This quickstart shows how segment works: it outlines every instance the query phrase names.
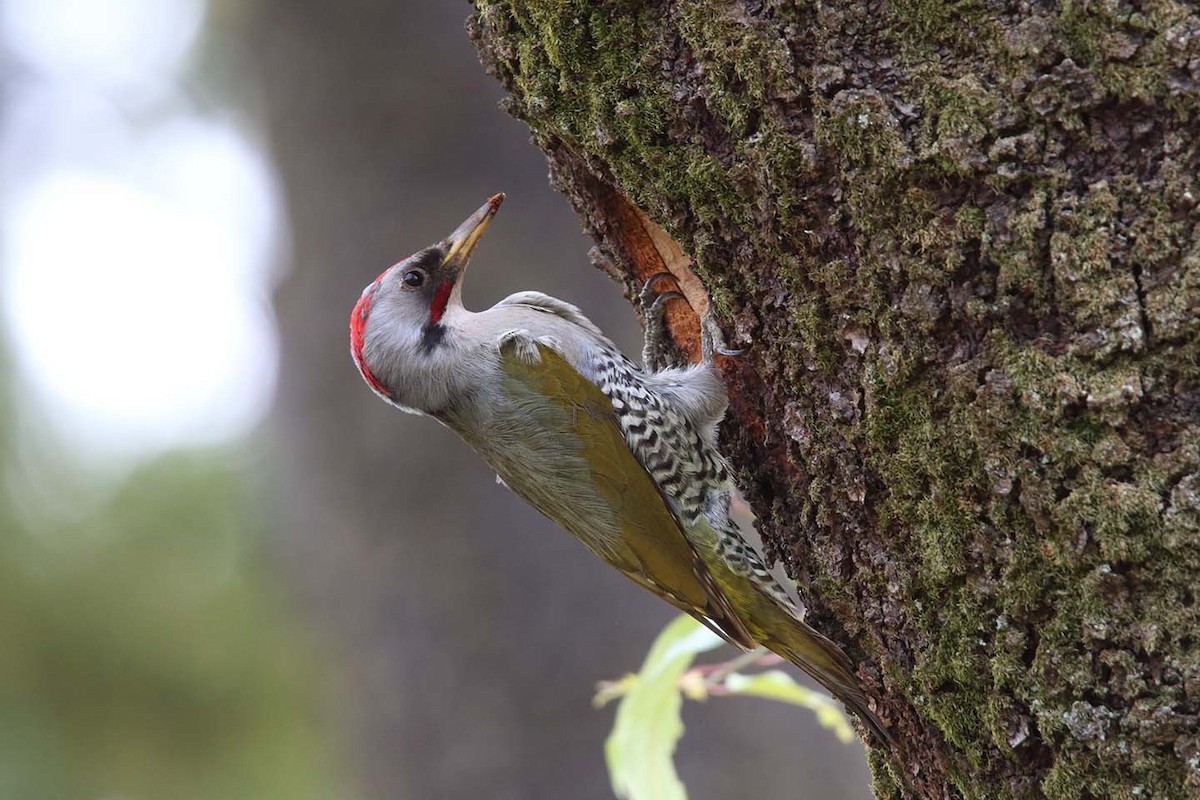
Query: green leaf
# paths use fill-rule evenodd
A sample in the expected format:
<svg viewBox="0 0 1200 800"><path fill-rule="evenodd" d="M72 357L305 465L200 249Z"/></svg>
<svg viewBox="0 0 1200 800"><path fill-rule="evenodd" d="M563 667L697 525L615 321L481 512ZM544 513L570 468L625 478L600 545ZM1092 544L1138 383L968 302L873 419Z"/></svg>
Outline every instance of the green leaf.
<svg viewBox="0 0 1200 800"><path fill-rule="evenodd" d="M686 789L676 773L672 759L674 749L684 730L680 715L682 700L677 682L697 654L721 646L722 640L689 616L679 616L657 637L639 673L635 676L618 708L613 729L605 744L605 754L614 793L624 800L686 800Z"/></svg>
<svg viewBox="0 0 1200 800"><path fill-rule="evenodd" d="M822 727L832 730L839 740L845 743L853 741L855 737L847 719L837 703L826 695L796 683L789 674L778 670L772 670L748 676L735 672L724 679L724 686L733 694L759 697L797 705L813 711Z"/></svg>

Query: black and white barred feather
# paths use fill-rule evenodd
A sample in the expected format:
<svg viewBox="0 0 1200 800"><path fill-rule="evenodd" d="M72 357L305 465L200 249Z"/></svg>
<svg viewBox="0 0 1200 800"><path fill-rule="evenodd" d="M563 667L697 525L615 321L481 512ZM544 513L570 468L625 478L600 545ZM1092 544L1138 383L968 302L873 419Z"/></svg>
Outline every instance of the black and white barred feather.
<svg viewBox="0 0 1200 800"><path fill-rule="evenodd" d="M656 387L656 383L670 387L671 376L682 373L677 369L648 374L615 349L603 348L595 353L591 378L612 403L629 448L654 480L685 524L695 526L703 517L717 534L717 553L736 574L747 576L796 616L801 617L791 599L768 570L757 552L744 538L730 514L734 488L727 463L715 447L715 430L707 436L675 398Z"/></svg>

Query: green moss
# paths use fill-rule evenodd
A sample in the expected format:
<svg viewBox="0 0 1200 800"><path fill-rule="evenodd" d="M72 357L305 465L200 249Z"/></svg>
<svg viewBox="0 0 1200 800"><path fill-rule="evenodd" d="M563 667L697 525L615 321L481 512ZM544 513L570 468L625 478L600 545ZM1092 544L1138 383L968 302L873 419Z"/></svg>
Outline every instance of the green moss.
<svg viewBox="0 0 1200 800"><path fill-rule="evenodd" d="M936 0L891 0L886 6L894 25L891 29L911 48L920 52L922 58L935 54L939 48L951 48L973 52L980 48L980 41L995 37L996 26L994 16L980 0L954 0L947 2Z"/></svg>
<svg viewBox="0 0 1200 800"><path fill-rule="evenodd" d="M767 188L777 207L780 219L791 219L806 214L805 185L817 179L819 167L815 146L812 141L776 128L773 122L767 121L759 132L737 142L739 159L754 166L752 170L757 180Z"/></svg>
<svg viewBox="0 0 1200 800"><path fill-rule="evenodd" d="M1188 25L1189 10L1182 4L1160 3L1139 12L1103 4L1074 2L1063 5L1057 20L1058 33L1065 52L1076 63L1094 72L1097 86L1106 94L1120 101L1163 102L1181 112L1196 109L1195 92L1176 92L1170 85L1170 68L1180 65L1176 36L1162 36L1163 31L1180 31Z"/></svg>
<svg viewBox="0 0 1200 800"><path fill-rule="evenodd" d="M960 590L944 597L929 613L938 619L946 634L938 638L934 651L913 672L913 681L924 690L927 715L936 720L941 731L972 768L979 768L985 756L979 738L981 722L980 714L988 705L981 701L977 688L979 672L986 671L987 665L979 623L981 610L972 592Z"/></svg>
<svg viewBox="0 0 1200 800"><path fill-rule="evenodd" d="M900 134L897 123L880 93L874 90L843 90L830 101L820 100L815 109L814 140L838 158L844 169L877 169L885 175L901 169L910 162L911 156L908 146Z"/></svg>
<svg viewBox="0 0 1200 800"><path fill-rule="evenodd" d="M1188 233L1191 244L1182 257L1178 269L1166 264L1161 268L1164 277L1145 293L1145 309L1153 334L1161 339L1195 342L1200 328L1200 224ZM1144 249L1151 249L1153 242L1171 241L1168 237L1150 235L1138 241L1145 242ZM1159 248L1155 255L1162 255L1163 249ZM1148 259L1142 263L1154 263ZM1135 258L1144 255L1140 253Z"/></svg>
<svg viewBox="0 0 1200 800"><path fill-rule="evenodd" d="M1126 640L1136 650L1165 646L1154 631L1137 630L1135 621L1152 617L1179 635L1195 623L1179 620L1180 608L1131 602L1122 592L1121 563L1159 563L1164 545L1162 470L1139 461L1126 441L1125 414L1131 407L1121 365L1098 369L1079 356L1052 357L1037 348L996 339L996 387L963 408L946 408L936 400L938 387L915 369L878 368L874 373L868 441L874 454L872 464L888 479L887 519L902 520L913 541L896 547L918 555L922 568L915 572L910 596L941 599L914 606L914 625L934 648L913 670L914 689L924 699L921 706L965 760L968 775L981 757L979 729L987 730L996 749L1012 751L1012 697L1039 711L1028 725L1031 735L1064 744L1043 788L1052 797L1103 795L1130 780L1127 772L1102 768L1102 756L1088 746L1070 745L1082 723L1066 716L1077 692L1095 693L1097 686L1090 641ZM1008 554L999 581L979 575L970 555L1000 548ZM1032 674L1026 661L1032 641L1019 621L1051 610L1051 619L1039 627ZM999 502L995 492L1012 492L1019 485L1021 505ZM1055 690L1049 695L1032 676L1055 676ZM980 686L979 672L991 672L992 687ZM1040 487L1070 486L1062 497ZM1185 567L1172 578L1186 585L1189 573Z"/></svg>
<svg viewBox="0 0 1200 800"><path fill-rule="evenodd" d="M811 295L792 304L792 319L796 340L803 348L810 363L820 369L830 369L840 360L842 354L839 350L831 346L827 336L828 314L822 303L815 296Z"/></svg>
<svg viewBox="0 0 1200 800"><path fill-rule="evenodd" d="M1030 193L1013 211L1004 230L994 233L988 232L983 235L982 256L995 265L997 270L996 287L1002 295L1013 294L1033 300L1038 311L1045 307L1049 299L1050 283L1042 262L1040 240L1048 226L1047 200L1050 195L1048 188L1040 187Z"/></svg>
<svg viewBox="0 0 1200 800"><path fill-rule="evenodd" d="M676 113L671 87L660 79L657 68L662 56L656 52L656 33L665 23L656 11L639 4L601 8L581 0L576 2L480 4L480 14L486 17L507 16L521 29L515 58L506 59L501 65L516 88L517 113L536 131L550 131L573 147L608 164L621 188L640 206L650 211L687 207L702 225L717 220L742 222L748 219L747 200L739 195L724 165L699 144L684 148L666 138L665 129Z"/></svg>
<svg viewBox="0 0 1200 800"><path fill-rule="evenodd" d="M1115 257L1119 235L1117 222L1118 206L1117 195L1105 180L1088 187L1085 195L1064 194L1055 206L1055 215L1061 222L1049 240L1051 263L1056 284L1063 299L1063 308L1069 312L1077 329L1081 332L1077 346L1081 352L1103 356L1122 350L1139 351L1144 346L1145 332L1141 324L1137 285L1131 265Z"/></svg>
<svg viewBox="0 0 1200 800"><path fill-rule="evenodd" d="M756 110L769 100L771 86L790 76L794 69L789 49L782 39L765 35L750 23L748 15L733 15L727 3L707 1L683 3L679 10L679 32L707 69L706 77L712 88L707 97L707 103L727 127L731 136L740 139L753 133L751 122L756 115Z"/></svg>
<svg viewBox="0 0 1200 800"><path fill-rule="evenodd" d="M996 117L1002 105L995 89L985 87L978 76L967 75L955 78L932 76L925 85L925 92L923 97L924 113L929 122L924 131L927 141L922 142L922 158L932 160L946 175L969 175L983 167L985 149L981 145L994 134L996 127Z"/></svg>

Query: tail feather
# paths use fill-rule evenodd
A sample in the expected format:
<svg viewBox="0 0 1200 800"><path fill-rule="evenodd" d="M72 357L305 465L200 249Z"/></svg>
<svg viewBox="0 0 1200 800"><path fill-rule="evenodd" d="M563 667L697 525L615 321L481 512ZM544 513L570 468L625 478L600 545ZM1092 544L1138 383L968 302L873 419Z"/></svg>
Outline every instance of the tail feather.
<svg viewBox="0 0 1200 800"><path fill-rule="evenodd" d="M853 672L850 660L835 643L775 603L771 603L777 612L769 615L773 623L757 637L759 643L791 662L823 686L857 716L884 744L894 744L894 738L888 733L879 717L868 706L868 700Z"/></svg>

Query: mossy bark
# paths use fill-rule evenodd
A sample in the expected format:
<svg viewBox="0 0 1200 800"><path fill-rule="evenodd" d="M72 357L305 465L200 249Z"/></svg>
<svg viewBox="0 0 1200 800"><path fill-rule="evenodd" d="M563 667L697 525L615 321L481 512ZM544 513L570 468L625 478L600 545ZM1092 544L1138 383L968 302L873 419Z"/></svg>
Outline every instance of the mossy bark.
<svg viewBox="0 0 1200 800"><path fill-rule="evenodd" d="M879 797L1200 797L1200 38L1200 14L1183 3L779 2L586 2L582 0L480 0L468 26L484 63L512 95L508 110L525 121L608 264L630 289L662 264L648 216L689 254L735 342L753 342L747 356L725 364L734 404L723 434L771 551L798 581L812 618L860 661L859 674L902 745L872 756ZM672 328L686 344L693 320L679 318Z"/></svg>

